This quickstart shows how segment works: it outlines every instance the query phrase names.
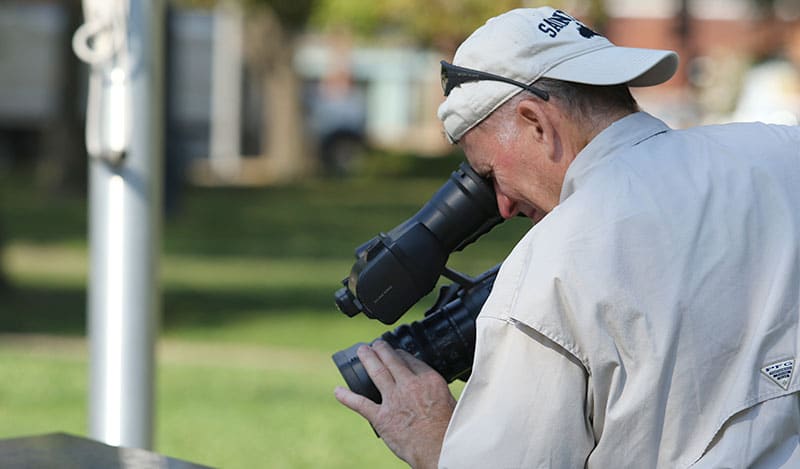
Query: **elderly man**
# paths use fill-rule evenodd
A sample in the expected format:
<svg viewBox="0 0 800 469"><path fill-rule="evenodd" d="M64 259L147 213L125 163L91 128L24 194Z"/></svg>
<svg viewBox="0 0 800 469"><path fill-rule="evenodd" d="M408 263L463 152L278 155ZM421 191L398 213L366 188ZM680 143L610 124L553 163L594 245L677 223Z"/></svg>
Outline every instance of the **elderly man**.
<svg viewBox="0 0 800 469"><path fill-rule="evenodd" d="M438 111L449 139L460 144L474 169L493 180L501 215L508 217L523 213L537 222L505 261L479 318L473 373L456 405L443 379L423 363L380 342L359 350L359 357L383 396L380 405L340 387L336 399L368 419L390 448L413 467L484 468L583 467L800 467L800 379L792 373L800 348L800 129L746 123L676 130L638 109L627 87L656 85L670 79L678 64L673 52L617 47L566 13L548 8L514 10L490 20L460 46L452 64L441 64L446 99Z"/></svg>

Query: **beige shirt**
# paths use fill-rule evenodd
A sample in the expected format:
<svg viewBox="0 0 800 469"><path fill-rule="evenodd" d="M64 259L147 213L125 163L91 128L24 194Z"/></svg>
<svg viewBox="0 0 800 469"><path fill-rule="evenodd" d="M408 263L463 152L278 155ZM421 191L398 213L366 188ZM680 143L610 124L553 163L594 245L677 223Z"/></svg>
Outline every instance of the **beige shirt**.
<svg viewBox="0 0 800 469"><path fill-rule="evenodd" d="M447 431L440 461L442 468L569 468L800 467L800 400L800 379L793 372L800 349L800 128L744 124L673 130L648 114L638 113L619 120L592 140L569 168L559 205L523 238L503 264L492 293L479 316L475 365Z"/></svg>

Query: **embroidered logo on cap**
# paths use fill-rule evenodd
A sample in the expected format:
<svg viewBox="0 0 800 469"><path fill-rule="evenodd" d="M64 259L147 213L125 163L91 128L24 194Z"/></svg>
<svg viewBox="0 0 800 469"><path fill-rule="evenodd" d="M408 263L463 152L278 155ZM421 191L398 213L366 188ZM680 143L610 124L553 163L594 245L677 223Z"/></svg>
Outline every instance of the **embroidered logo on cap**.
<svg viewBox="0 0 800 469"><path fill-rule="evenodd" d="M574 22L577 26L579 34L583 37L588 39L600 35L589 28L575 18L560 10L555 10L553 14L548 18L543 19L538 26L538 29L552 38L556 38L561 31L563 29Z"/></svg>
<svg viewBox="0 0 800 469"><path fill-rule="evenodd" d="M600 35L594 31L586 26L582 24L579 23L579 34L585 38L589 39L595 36L596 36Z"/></svg>
<svg viewBox="0 0 800 469"><path fill-rule="evenodd" d="M793 372L794 359L786 360L774 363L761 368L761 372L771 380L785 390L788 389Z"/></svg>

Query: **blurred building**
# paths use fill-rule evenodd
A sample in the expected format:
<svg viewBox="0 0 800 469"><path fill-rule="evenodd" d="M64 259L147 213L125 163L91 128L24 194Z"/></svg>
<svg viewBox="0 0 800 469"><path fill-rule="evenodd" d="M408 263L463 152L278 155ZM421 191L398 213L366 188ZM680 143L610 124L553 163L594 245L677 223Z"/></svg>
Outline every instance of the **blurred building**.
<svg viewBox="0 0 800 469"><path fill-rule="evenodd" d="M646 2L635 0L605 0L609 18L606 33L615 43L636 47L665 48L676 50L681 58L679 70L675 77L664 85L651 89L636 90L635 94L644 107L666 118L670 124L680 127L709 122L721 122L733 120L766 120L764 114L743 112L748 87L753 88L747 82L756 78L747 76L750 68L775 59L789 65L788 36L800 29L800 2L793 0L650 0ZM800 56L789 66L781 69L796 79L800 65ZM758 93L765 97L774 89L762 88ZM788 101L787 108L793 105Z"/></svg>
<svg viewBox="0 0 800 469"><path fill-rule="evenodd" d="M66 17L58 4L51 2L0 2L0 83L0 158L10 158L21 152L30 153L35 151L35 141L40 138L47 124L58 111L57 105L60 101L60 80L65 67L60 45L68 27Z"/></svg>

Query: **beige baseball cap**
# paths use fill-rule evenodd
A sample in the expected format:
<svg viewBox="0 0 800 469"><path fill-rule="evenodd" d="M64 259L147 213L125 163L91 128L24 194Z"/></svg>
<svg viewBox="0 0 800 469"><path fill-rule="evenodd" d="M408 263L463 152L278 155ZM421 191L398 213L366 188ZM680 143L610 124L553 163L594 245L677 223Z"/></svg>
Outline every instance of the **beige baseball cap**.
<svg viewBox="0 0 800 469"><path fill-rule="evenodd" d="M522 90L521 85L530 85L542 77L593 85L615 85L625 83L632 87L657 85L671 78L678 67L678 56L674 51L623 47L617 46L565 12L548 7L515 9L490 19L465 40L457 50L453 62L455 66L484 72L518 82L518 85L493 79L480 79L459 84L451 89L449 94L437 111L450 141L456 142L469 130L481 122L500 106ZM447 80L446 62L442 71L443 86Z"/></svg>

